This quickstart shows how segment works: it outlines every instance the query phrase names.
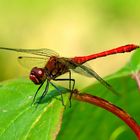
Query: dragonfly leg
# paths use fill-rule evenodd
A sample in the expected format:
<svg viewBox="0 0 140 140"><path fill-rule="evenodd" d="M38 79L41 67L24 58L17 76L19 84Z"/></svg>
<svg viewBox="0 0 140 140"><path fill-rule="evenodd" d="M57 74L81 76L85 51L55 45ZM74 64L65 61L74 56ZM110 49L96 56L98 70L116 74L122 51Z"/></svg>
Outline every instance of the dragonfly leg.
<svg viewBox="0 0 140 140"><path fill-rule="evenodd" d="M53 79L56 81L69 81L69 85L70 95L69 99L70 105L71 108L71 103L72 93L74 92L72 92L74 89L75 83L75 79L71 79L71 71L69 71L69 78L67 79ZM70 83L73 82L73 85ZM71 87L71 85L72 85L72 86Z"/></svg>
<svg viewBox="0 0 140 140"><path fill-rule="evenodd" d="M46 95L48 91L49 87L49 81L47 79L47 83L45 89L38 102L40 103L42 100Z"/></svg>
<svg viewBox="0 0 140 140"><path fill-rule="evenodd" d="M70 78L69 83L69 88L71 92L70 93L69 100L70 104L70 108L71 106L71 100L74 88L75 84L75 79L71 79L71 71L69 71L69 80ZM71 81L73 81L73 86L71 88Z"/></svg>
<svg viewBox="0 0 140 140"><path fill-rule="evenodd" d="M41 84L37 90L35 94L33 99L32 104L34 104L36 97L38 93L42 86L43 86L44 82L42 83Z"/></svg>
<svg viewBox="0 0 140 140"><path fill-rule="evenodd" d="M65 107L64 101L62 93L58 87L56 86L51 82L49 83L60 93L62 101L62 105Z"/></svg>

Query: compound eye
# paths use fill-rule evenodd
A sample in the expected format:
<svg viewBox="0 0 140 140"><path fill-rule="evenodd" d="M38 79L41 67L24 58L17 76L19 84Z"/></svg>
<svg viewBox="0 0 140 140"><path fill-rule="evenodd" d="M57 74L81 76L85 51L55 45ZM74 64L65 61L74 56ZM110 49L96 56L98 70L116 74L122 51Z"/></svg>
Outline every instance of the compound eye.
<svg viewBox="0 0 140 140"><path fill-rule="evenodd" d="M37 72L39 76L42 76L40 77L44 76L44 70L40 68L38 68Z"/></svg>
<svg viewBox="0 0 140 140"><path fill-rule="evenodd" d="M35 67L31 70L30 77L30 79L36 84L41 84L44 80L44 76L45 74L44 69Z"/></svg>

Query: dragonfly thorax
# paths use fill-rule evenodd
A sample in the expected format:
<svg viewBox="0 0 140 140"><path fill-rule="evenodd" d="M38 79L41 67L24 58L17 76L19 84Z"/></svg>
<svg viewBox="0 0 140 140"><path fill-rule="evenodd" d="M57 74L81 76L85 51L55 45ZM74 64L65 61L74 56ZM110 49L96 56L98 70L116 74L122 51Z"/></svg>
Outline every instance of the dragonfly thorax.
<svg viewBox="0 0 140 140"><path fill-rule="evenodd" d="M45 68L44 68L46 72L47 78L48 79L52 80L56 78L61 75L62 75L67 72L69 71L69 70L66 64L62 61L64 59L60 58L57 58L59 57L51 56L49 60L45 66Z"/></svg>
<svg viewBox="0 0 140 140"><path fill-rule="evenodd" d="M32 69L30 73L30 78L34 83L38 85L39 84L40 84L45 81L47 77L46 78L46 74L45 69L36 67L32 68Z"/></svg>

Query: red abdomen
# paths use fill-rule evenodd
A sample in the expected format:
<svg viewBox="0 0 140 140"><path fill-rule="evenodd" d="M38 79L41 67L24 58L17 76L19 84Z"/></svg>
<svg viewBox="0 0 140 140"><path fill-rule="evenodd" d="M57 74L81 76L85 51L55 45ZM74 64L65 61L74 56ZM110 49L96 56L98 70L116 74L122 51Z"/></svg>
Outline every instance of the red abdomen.
<svg viewBox="0 0 140 140"><path fill-rule="evenodd" d="M128 45L123 46L109 50L101 52L102 53L91 54L93 55L84 56L76 57L72 58L72 62L73 61L80 64L87 62L87 61L101 57L102 57L114 54L121 53L130 52L140 47L140 46L132 44L128 44Z"/></svg>

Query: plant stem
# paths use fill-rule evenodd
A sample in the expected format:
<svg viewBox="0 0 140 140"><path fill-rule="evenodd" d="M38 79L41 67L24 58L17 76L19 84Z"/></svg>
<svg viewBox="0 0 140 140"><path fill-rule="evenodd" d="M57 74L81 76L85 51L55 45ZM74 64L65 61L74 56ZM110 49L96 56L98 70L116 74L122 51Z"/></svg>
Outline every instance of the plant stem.
<svg viewBox="0 0 140 140"><path fill-rule="evenodd" d="M85 93L81 93L77 90L75 89L73 92L73 98L80 101L85 102L89 102L87 103L93 104L102 108L110 112L111 112L125 122L132 130L136 135L138 139L139 140L140 140L140 127L134 119L126 112L122 109L103 99L99 97L95 96Z"/></svg>

